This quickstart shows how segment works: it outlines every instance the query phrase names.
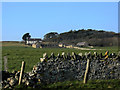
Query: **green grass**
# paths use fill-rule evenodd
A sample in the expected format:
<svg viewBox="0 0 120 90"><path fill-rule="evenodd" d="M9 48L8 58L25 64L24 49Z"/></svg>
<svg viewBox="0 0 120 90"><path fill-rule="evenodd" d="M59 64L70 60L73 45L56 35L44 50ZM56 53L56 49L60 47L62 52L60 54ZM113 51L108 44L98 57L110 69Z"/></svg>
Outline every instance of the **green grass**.
<svg viewBox="0 0 120 90"><path fill-rule="evenodd" d="M31 71L33 67L33 65L34 65L38 62L40 61L40 57L42 57L43 53L47 52L46 53L50 56L51 52L54 52L56 56L59 52L61 54L63 52L67 53L71 53L74 52L78 54L78 53L82 53L84 54L85 52L89 52L93 53L94 51L99 53L103 53L104 55L105 51L109 50L111 52L109 53L116 52L117 54L118 50L117 47L95 47L95 48L100 49L102 48L102 50L81 50L75 49L59 48L41 48L43 49L39 48L35 49L36 48L22 46L18 45L19 46L13 46L9 45L7 46L2 46L2 62L3 60L4 55L5 56L7 56L8 60L8 71L10 72L14 70L18 70L16 71L20 70L22 60L23 61L27 62L26 63L25 68L25 72ZM2 67L3 69L4 65L4 62L3 62Z"/></svg>
<svg viewBox="0 0 120 90"><path fill-rule="evenodd" d="M5 46L3 43L2 50L2 60L3 62L3 57L6 56L7 56L8 60L8 71L11 72L14 70L20 70L22 61L25 61L26 63L25 68L25 72L31 71L33 67L36 63L40 61L39 58L42 57L43 53L47 52L46 53L49 55L52 53L50 52L54 52L56 56L59 52L61 54L63 52L70 53L74 52L78 54L79 53L91 52L92 52L93 54L94 50L90 51L86 50L70 49L62 48L51 48L35 49L31 47L26 47L22 45L14 44L13 46L13 42L11 45L10 43L8 44L5 43ZM75 90L77 88L96 88L101 89L106 88L110 87L108 88L113 88L120 89L120 80L91 80L93 81L88 81L88 83L87 84L83 84L82 81L72 81L58 82L53 84L45 85L41 85L40 83L40 87L43 89L46 88L65 89L70 89ZM95 50L95 52L102 53L104 54L107 49L110 53L114 52L117 53L118 51L118 47L94 47L97 49L103 49L101 50ZM15 87L15 88L19 88L26 89L26 87L23 85L18 85L16 86ZM2 70L4 66L4 61L2 64ZM27 88L31 88L32 87L27 87Z"/></svg>
<svg viewBox="0 0 120 90"><path fill-rule="evenodd" d="M58 88L56 87L60 88L58 87L67 88L73 89L82 88L100 88L98 89L109 88L107 87L111 88L109 87L114 88L120 88L119 83L120 85L120 80L92 80L91 82L91 80L86 83L88 84L83 84L83 82L81 81L70 81L60 82L53 84L48 85L45 87L52 88Z"/></svg>
<svg viewBox="0 0 120 90"><path fill-rule="evenodd" d="M98 89L111 88L118 89L116 90L120 89L120 80L90 80L86 83L88 84L83 84L83 81L69 81L59 82L51 84L46 85L38 84L38 87L42 89L49 89L47 88L52 89L62 90L60 89L74 90L82 88L93 88ZM31 89L33 88L29 86L29 87L24 86L26 85L18 85L14 87L17 88L21 88L21 89L23 88L26 89L24 88L29 89L31 88Z"/></svg>

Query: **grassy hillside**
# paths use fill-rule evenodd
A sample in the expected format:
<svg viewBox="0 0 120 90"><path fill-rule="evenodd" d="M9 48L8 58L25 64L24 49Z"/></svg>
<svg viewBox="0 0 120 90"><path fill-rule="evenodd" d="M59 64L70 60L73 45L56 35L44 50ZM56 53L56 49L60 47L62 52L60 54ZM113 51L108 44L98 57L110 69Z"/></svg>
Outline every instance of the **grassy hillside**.
<svg viewBox="0 0 120 90"><path fill-rule="evenodd" d="M25 46L24 43L25 42L13 41L2 41L1 43L0 41L0 45L5 46Z"/></svg>
<svg viewBox="0 0 120 90"><path fill-rule="evenodd" d="M85 50L72 49L62 48L41 48L43 49L39 48L35 49L31 47L25 46L23 44L17 43L6 42L1 45L3 45L2 48L2 59L3 61L3 57L6 56L7 56L8 60L8 71L12 72L10 71L15 70L20 70L22 60L23 61L27 62L26 63L25 71L28 72L26 71L31 71L33 67L33 65L35 65L38 61L39 63L40 59L45 52L50 56L51 53L54 52L56 56L59 52L61 54L63 52L67 53L71 53L74 52L78 54L78 53L82 52L84 54L86 52L91 52L93 53L95 51L99 53L101 53L101 51L104 55L105 51L109 50L111 52L109 53L114 52L118 52L118 48L116 47L103 47L102 46L102 50L91 50L93 51ZM94 47L97 49L101 49L100 47ZM3 67L4 65L4 61L2 66Z"/></svg>
<svg viewBox="0 0 120 90"><path fill-rule="evenodd" d="M87 50L69 49L63 48L47 48L39 49L41 48L35 49L31 47L25 46L24 45L24 44L19 43L7 42L3 42L2 51L2 61L3 61L3 57L6 56L7 56L8 60L8 71L11 72L14 70L20 70L21 66L21 62L24 61L26 62L25 71L26 72L31 71L33 67L33 65L35 65L38 61L39 63L39 58L42 57L43 53L47 52L49 56L52 53L50 52L54 52L56 56L59 52L61 54L63 51L67 53L70 52L68 53L74 52L78 54L78 53L82 52L84 54L86 52L90 52ZM51 89L58 89L56 90L66 89L75 90L81 88L93 88L100 89L109 88L113 88L120 89L120 80L91 80L93 81L88 81L88 83L87 84L83 84L83 81L72 81L58 82L53 84L43 85L39 83L38 84L38 88L41 88L42 90L50 88ZM118 51L118 47L94 47L97 49L103 49L101 50L92 50L91 52L93 53L94 51L100 53L102 52L104 55L105 51L109 50L111 54L113 52L117 53ZM15 86L15 88L28 89L33 88L31 87L27 87L23 85L19 85ZM2 67L4 67L4 62L3 62Z"/></svg>

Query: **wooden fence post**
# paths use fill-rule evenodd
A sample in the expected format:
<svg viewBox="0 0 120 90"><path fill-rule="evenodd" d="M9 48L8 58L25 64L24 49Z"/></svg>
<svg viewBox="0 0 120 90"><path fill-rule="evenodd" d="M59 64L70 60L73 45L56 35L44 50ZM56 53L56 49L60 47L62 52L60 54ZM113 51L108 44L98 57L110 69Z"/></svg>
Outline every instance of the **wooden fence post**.
<svg viewBox="0 0 120 90"><path fill-rule="evenodd" d="M22 78L24 71L25 63L26 62L22 61L21 72L20 71L19 82L19 86L21 84Z"/></svg>
<svg viewBox="0 0 120 90"><path fill-rule="evenodd" d="M85 72L84 79L83 83L86 84L87 83L87 79L89 67L90 60L88 58L87 60L86 71Z"/></svg>
<svg viewBox="0 0 120 90"><path fill-rule="evenodd" d="M4 71L7 71L8 70L7 65L7 56L4 56Z"/></svg>

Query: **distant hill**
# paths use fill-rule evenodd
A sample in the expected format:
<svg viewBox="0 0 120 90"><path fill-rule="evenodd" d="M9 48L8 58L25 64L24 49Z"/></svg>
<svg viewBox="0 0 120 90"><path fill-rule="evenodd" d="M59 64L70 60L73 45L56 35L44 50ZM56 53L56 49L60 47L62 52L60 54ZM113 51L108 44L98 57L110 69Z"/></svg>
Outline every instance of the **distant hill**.
<svg viewBox="0 0 120 90"><path fill-rule="evenodd" d="M76 30L78 31L74 30L75 31L71 30L68 32L61 33L59 34L56 32L52 32L48 33L45 35L44 36L44 41L51 42L61 43L68 44L76 45L78 42L83 42L83 41L88 43L89 45L96 46L117 46L118 44L118 37L120 34L120 33L110 32L101 30L97 31L99 30L86 29L88 30L80 29L82 30Z"/></svg>
<svg viewBox="0 0 120 90"><path fill-rule="evenodd" d="M0 44L0 46L25 46L23 41L1 41Z"/></svg>

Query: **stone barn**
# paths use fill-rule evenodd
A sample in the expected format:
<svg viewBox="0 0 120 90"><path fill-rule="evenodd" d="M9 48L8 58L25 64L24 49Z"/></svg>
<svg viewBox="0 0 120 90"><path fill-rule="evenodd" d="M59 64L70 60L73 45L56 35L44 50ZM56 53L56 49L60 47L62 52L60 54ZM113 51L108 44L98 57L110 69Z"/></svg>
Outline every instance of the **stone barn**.
<svg viewBox="0 0 120 90"><path fill-rule="evenodd" d="M38 43L36 43L31 45L33 46L31 47L36 48L42 48L42 46Z"/></svg>
<svg viewBox="0 0 120 90"><path fill-rule="evenodd" d="M54 43L42 42L38 42L34 44L32 44L33 49L34 48L58 48L58 44Z"/></svg>
<svg viewBox="0 0 120 90"><path fill-rule="evenodd" d="M88 47L88 43L84 42L80 42L76 44L76 46L81 47Z"/></svg>

